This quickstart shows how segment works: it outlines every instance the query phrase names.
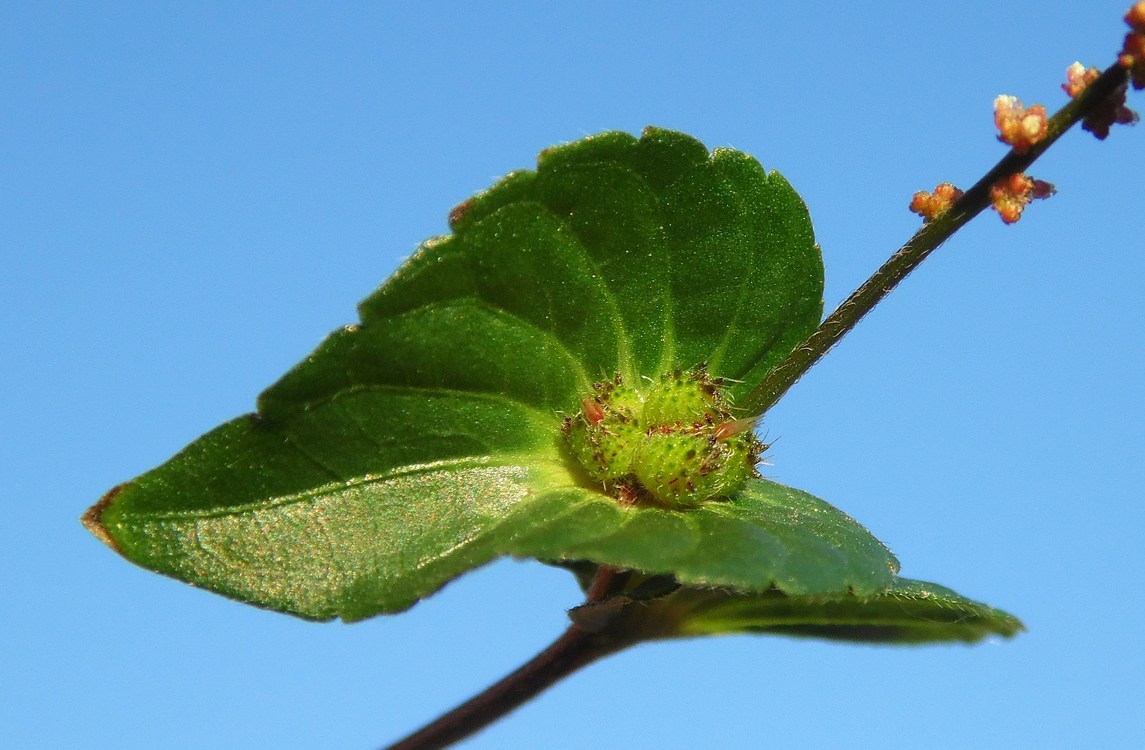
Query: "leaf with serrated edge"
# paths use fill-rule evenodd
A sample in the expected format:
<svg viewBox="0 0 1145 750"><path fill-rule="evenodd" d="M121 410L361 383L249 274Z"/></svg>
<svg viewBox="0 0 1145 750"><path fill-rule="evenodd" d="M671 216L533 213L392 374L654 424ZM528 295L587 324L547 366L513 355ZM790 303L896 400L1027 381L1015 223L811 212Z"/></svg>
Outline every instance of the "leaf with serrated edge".
<svg viewBox="0 0 1145 750"><path fill-rule="evenodd" d="M112 491L84 517L86 525L125 556L146 567L253 604L316 619L356 619L404 609L465 571L505 554L555 561L581 559L677 576L682 582L761 591L774 586L792 594L872 593L888 587L898 566L892 555L855 521L815 497L763 480L753 480L731 498L686 511L622 507L582 480L561 448L560 417L575 411L593 383L619 373L633 381L706 362L713 375L730 379L730 397L744 394L817 325L822 309L822 266L805 207L783 178L739 151L707 149L687 135L649 128L639 140L622 133L603 134L543 152L536 171L514 173L451 213L452 235L429 241L359 309L362 323L336 332L259 398L258 413L234 420L200 438L162 466Z"/></svg>

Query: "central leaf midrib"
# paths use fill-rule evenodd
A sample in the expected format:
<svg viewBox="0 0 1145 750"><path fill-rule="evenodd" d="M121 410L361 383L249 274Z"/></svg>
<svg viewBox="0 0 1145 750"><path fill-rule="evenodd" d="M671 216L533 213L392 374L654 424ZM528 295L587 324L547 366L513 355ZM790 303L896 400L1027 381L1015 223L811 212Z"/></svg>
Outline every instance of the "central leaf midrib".
<svg viewBox="0 0 1145 750"><path fill-rule="evenodd" d="M571 239L569 246L575 248L582 268L591 282L599 291L607 304L608 314L616 331L617 363L622 372L629 378L636 376L631 359L631 333L628 329L620 309L616 292L606 281L606 275L585 240L559 212L538 196L534 199L518 201L522 204L532 204L542 211L557 227ZM491 310L496 310L541 332L559 344L570 359L577 363L582 379L582 386L587 394L596 377L588 374L583 362L552 329L546 329L491 300L478 289L477 298ZM544 285L546 299L552 302L554 286L550 280L540 280ZM556 315L550 315L548 320L555 320ZM515 204L507 204L503 209ZM599 373L600 377L609 373Z"/></svg>
<svg viewBox="0 0 1145 750"><path fill-rule="evenodd" d="M743 260L745 271L739 286L736 302L726 322L724 333L717 344L710 353L708 364L711 371L715 373L721 373L722 359L732 338L734 333L739 332L739 320L744 308L744 302L755 279L758 261L757 253L748 253ZM750 215L745 198L737 192L732 195L739 211L739 215L745 219ZM741 374L728 373L728 376Z"/></svg>
<svg viewBox="0 0 1145 750"><path fill-rule="evenodd" d="M558 467L560 462L549 458L539 458L534 454L502 454L445 459L425 464L405 466L375 475L367 475L329 483L306 491L225 508L181 511L145 511L134 514L136 518L149 522L189 521L249 515L299 503L309 502L336 491L344 491L365 485L381 483L401 478L443 471L503 467L516 467L526 471Z"/></svg>
<svg viewBox="0 0 1145 750"><path fill-rule="evenodd" d="M509 319L539 333L545 338L554 343L567 360L571 362L580 381L581 390L587 392L591 387L592 381L582 361L552 329L546 329L527 319L497 304L478 292L471 296L463 299L470 300L479 308L502 320ZM494 395L497 391L466 391L456 390L455 393L472 393ZM446 303L442 305L435 304L427 305L418 309L426 309L450 304ZM521 363L521 367L527 367L529 363Z"/></svg>
<svg viewBox="0 0 1145 750"><path fill-rule="evenodd" d="M633 366L631 359L631 334L626 325L620 309L615 290L607 283L601 265L589 251L582 237L566 222L561 222L575 239L573 244L581 255L582 262L590 269L589 276L595 286L600 289L608 304L608 310L617 334L617 361L619 369L629 378L634 377ZM546 210L552 211L546 206Z"/></svg>

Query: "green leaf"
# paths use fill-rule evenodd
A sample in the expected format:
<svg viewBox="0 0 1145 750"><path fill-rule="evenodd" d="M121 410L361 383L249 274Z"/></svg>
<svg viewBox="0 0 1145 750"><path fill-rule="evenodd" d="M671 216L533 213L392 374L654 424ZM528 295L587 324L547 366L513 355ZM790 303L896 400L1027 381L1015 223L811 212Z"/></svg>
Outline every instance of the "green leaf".
<svg viewBox="0 0 1145 750"><path fill-rule="evenodd" d="M561 442L560 418L576 411L594 382L620 373L631 381L706 362L711 374L731 379L730 396L745 393L817 325L822 309L822 266L804 205L783 178L740 152L717 148L710 156L700 142L678 133L649 128L640 139L611 132L543 152L536 171L514 173L451 213L452 235L427 242L389 281L360 305L361 324L340 329L259 398L257 413L234 420L200 438L164 465L112 491L84 517L87 526L128 558L148 568L251 603L316 619L357 619L403 609L465 571L506 553L549 560L584 559L675 576L687 583L811 594L878 591L890 584L898 563L855 521L813 497L759 479L728 499L686 511L622 507L572 467Z"/></svg>
<svg viewBox="0 0 1145 750"><path fill-rule="evenodd" d="M543 152L536 171L517 172L452 211L452 235L427 242L389 281L358 307L363 325L339 331L259 399L259 413L269 419L282 418L344 389L375 385L490 392L557 412L572 412L593 383L620 373L629 381L707 362L710 373L733 380L732 397L745 393L818 324L822 311L822 264L805 205L779 173L767 173L752 157L724 148L709 154L700 142L682 134L649 128L639 141L624 133L607 133Z"/></svg>
<svg viewBox="0 0 1145 750"><path fill-rule="evenodd" d="M761 479L753 479L728 501L710 502L686 512L655 508L622 507L609 497L582 488L566 489L521 505L508 521L513 536L507 540L506 553L548 560L587 560L654 574L673 573L683 584L725 586L747 591L764 591L774 588L793 594L822 594L855 591L867 595L890 587L899 565L891 553L861 525L837 509L806 493Z"/></svg>
<svg viewBox="0 0 1145 750"><path fill-rule="evenodd" d="M869 596L813 597L789 597L777 592L757 594L692 590L676 592L674 606L683 611L679 617L679 635L705 635L741 632L764 633L878 643L919 643L949 641L975 642L989 635L1010 637L1025 629L1020 621L1010 614L964 597L944 587L927 582L898 578L889 590Z"/></svg>
<svg viewBox="0 0 1145 750"><path fill-rule="evenodd" d="M992 635L1010 637L1025 629L1021 622L1012 615L972 600L934 583L898 578L888 590L868 595L792 596L776 591L753 593L725 589L681 587L664 596L629 607L631 600L623 595L598 605L586 605L570 610L570 618L588 628L605 628L632 641L724 634L768 634L872 643L911 644L956 641L971 643Z"/></svg>

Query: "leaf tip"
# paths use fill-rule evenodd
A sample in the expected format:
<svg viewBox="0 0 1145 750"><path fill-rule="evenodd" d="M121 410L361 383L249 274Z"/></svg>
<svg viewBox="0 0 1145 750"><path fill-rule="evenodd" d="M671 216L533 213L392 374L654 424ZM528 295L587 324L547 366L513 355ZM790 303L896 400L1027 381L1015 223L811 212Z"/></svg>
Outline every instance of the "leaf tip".
<svg viewBox="0 0 1145 750"><path fill-rule="evenodd" d="M118 494L125 488L127 484L121 484L114 487L109 491L95 504L88 509L81 517L81 523L95 537L118 553L123 554L118 544L107 530L102 521L103 513L110 505Z"/></svg>

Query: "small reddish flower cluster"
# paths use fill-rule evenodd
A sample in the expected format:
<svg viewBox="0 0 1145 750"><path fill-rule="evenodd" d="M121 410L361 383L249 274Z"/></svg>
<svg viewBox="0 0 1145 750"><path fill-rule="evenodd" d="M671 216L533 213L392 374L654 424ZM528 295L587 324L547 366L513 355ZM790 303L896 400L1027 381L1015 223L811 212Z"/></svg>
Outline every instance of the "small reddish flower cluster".
<svg viewBox="0 0 1145 750"><path fill-rule="evenodd" d="M1019 98L1007 95L999 95L994 102L994 119L999 132L999 140L1009 145L1018 153L1024 153L1032 146L1044 138L1048 130L1046 108L1042 105L1036 104L1026 109Z"/></svg>
<svg viewBox="0 0 1145 750"><path fill-rule="evenodd" d="M991 203L1006 224L1013 224L1019 219L1024 209L1032 200L1048 198L1056 192L1054 186L1047 182L1031 178L1023 173L1016 173L1000 180L991 187L990 192Z"/></svg>
<svg viewBox="0 0 1145 750"><path fill-rule="evenodd" d="M949 182L945 182L938 185L932 194L926 191L919 191L914 194L909 207L911 211L923 217L924 222L930 222L947 211L953 203L963 195L963 191Z"/></svg>
<svg viewBox="0 0 1145 750"><path fill-rule="evenodd" d="M1128 83L1120 86L1089 115L1082 122L1082 128L1092 133L1100 140L1104 140L1108 135L1113 124L1133 124L1139 120L1137 113L1125 106ZM1100 71L1092 67L1087 69L1079 62L1075 62L1066 70L1067 82L1061 87L1071 98L1075 98L1100 76Z"/></svg>
<svg viewBox="0 0 1145 750"><path fill-rule="evenodd" d="M1026 109L1020 100L1013 96L1001 95L994 100L995 123L999 131L999 140L1010 145L1016 153L1024 153L1045 137L1048 131L1048 121L1044 105L1034 105ZM989 193L992 205L1006 224L1016 223L1025 208L1033 199L1047 198L1056 191L1050 183L1031 178L1023 173L1016 173L1000 180L992 186ZM1088 84L1084 70L1079 81L1083 87Z"/></svg>
<svg viewBox="0 0 1145 750"><path fill-rule="evenodd" d="M1124 19L1131 29L1125 38L1122 50L1117 62L1129 71L1133 87L1137 90L1145 88L1145 2L1138 2L1129 10Z"/></svg>
<svg viewBox="0 0 1145 750"><path fill-rule="evenodd" d="M1097 68L1091 67L1087 69L1080 61L1076 61L1068 67L1066 73L1068 82L1060 86L1071 98L1075 98L1100 76L1100 72Z"/></svg>
<svg viewBox="0 0 1145 750"><path fill-rule="evenodd" d="M1145 89L1145 0L1141 0L1133 5L1124 18L1131 30L1126 37L1117 63L1129 73L1130 78L1099 103L1087 103L1091 110L1081 125L1100 139L1106 138L1114 124L1133 124L1139 120L1138 114L1125 105L1129 82L1136 89ZM1000 94L994 101L994 121L999 132L998 139L1012 148L1015 153L1023 154L1046 137L1050 128L1045 107L1039 103L1026 108L1018 97ZM1018 221L1024 209L1032 200L1048 198L1056 192L1053 185L1020 172L1000 179L990 187L989 196L993 207L1007 225ZM940 183L933 193L918 191L913 196L909 209L923 217L924 222L931 222L948 210L964 193L950 183ZM1097 68L1086 68L1079 62L1074 62L1066 71L1067 81L1061 88L1072 98L1076 98L1103 75Z"/></svg>

